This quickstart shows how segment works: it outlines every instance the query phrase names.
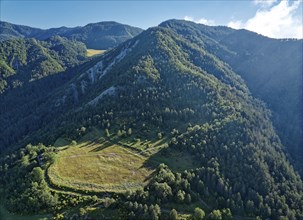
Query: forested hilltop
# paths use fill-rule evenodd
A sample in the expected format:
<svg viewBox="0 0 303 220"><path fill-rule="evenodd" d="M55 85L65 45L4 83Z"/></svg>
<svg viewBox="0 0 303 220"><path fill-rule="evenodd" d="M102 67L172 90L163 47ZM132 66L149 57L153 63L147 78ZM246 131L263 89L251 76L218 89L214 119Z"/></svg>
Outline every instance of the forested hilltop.
<svg viewBox="0 0 303 220"><path fill-rule="evenodd" d="M11 24L11 23L0 21L0 41L13 38L34 38L40 40L45 40L51 37L55 36L59 36L64 37L71 40L76 40L84 43L88 48L95 49L100 49L104 50L112 48L125 41L137 35L143 31L143 30L139 28L126 25L115 22L104 22L94 23L88 24L82 27L72 27L74 28L63 27L47 29L42 29L30 27L22 25Z"/></svg>
<svg viewBox="0 0 303 220"><path fill-rule="evenodd" d="M41 79L50 75L59 73L65 71L65 70L81 63L86 60L86 47L83 43L75 41L70 41L65 38L57 36L49 38L45 41L41 41L34 39L28 39L16 38L0 42L0 93L4 93L8 89L15 89L33 81Z"/></svg>
<svg viewBox="0 0 303 220"><path fill-rule="evenodd" d="M272 112L272 119L275 127L284 145L288 150L298 170L303 174L302 166L303 154L303 96L302 92L303 72L302 66L303 54L303 40L291 39L271 39L246 30L236 30L225 27L214 27L177 20L169 20L159 25L161 26L168 27L188 40L196 43L201 47L205 48L232 67L234 71L242 77L252 93L252 95L262 100Z"/></svg>
<svg viewBox="0 0 303 220"><path fill-rule="evenodd" d="M279 128L279 111L270 103L274 100L259 89L279 89L276 83L265 85L257 89L249 79L252 69L246 72L242 69L244 61L252 65L242 55L243 47L237 49L231 42L244 32L222 27L210 27L189 22L171 20L147 30L103 54L74 67L72 76L53 87L53 91L27 103L17 110L13 108L1 114L2 127L0 131L5 136L1 140L3 155L0 161L0 182L5 205L13 213L55 213L47 218L62 219L70 217L100 219L104 218L125 219L303 219L303 188L302 179L292 166L287 153L302 152L300 148L286 145L288 136ZM289 105L295 112L293 118L300 118L299 104L294 102L300 99L300 94L285 87L285 91L290 91L289 95L297 95ZM265 42L277 42L250 32L245 33L253 36L246 39L249 43L261 44ZM291 70L296 80L300 75L300 67L296 66ZM266 74L266 69L256 68L256 75ZM40 88L41 80L26 88ZM48 83L59 78L45 77ZM302 41L293 40L293 44L301 45ZM286 77L281 73L283 80L294 80ZM299 81L295 88L303 88ZM294 51L296 47L284 47ZM267 105L272 109L273 119ZM280 78L277 83L283 83ZM282 48L285 42L281 41Z"/></svg>

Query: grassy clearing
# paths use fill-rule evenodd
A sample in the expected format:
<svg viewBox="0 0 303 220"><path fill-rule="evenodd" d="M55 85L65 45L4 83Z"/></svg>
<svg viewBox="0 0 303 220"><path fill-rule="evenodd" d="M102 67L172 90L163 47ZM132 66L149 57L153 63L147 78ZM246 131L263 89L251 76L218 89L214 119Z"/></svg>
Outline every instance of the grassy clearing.
<svg viewBox="0 0 303 220"><path fill-rule="evenodd" d="M142 187L153 170L151 170L143 166L147 158L137 154L127 149L117 145L113 145L106 141L101 142L103 143L89 142L85 142L67 149L60 152L57 161L50 167L48 172L50 180L57 185L83 190L94 191L113 191L117 192Z"/></svg>
<svg viewBox="0 0 303 220"><path fill-rule="evenodd" d="M110 216L110 219L119 219L123 219L123 214L119 209L103 208L88 208L87 211L88 212L91 219L109 219L108 217Z"/></svg>
<svg viewBox="0 0 303 220"><path fill-rule="evenodd" d="M187 170L194 169L198 165L196 159L191 155L189 153L183 152L178 151L174 149L168 149L164 151L160 151L155 154L151 156L147 162L147 165L152 166L156 166L161 163L163 163L167 165L172 171L177 172L184 172L182 171Z"/></svg>
<svg viewBox="0 0 303 220"><path fill-rule="evenodd" d="M102 54L107 50L99 50L91 49L87 49L86 57L87 55L89 57L101 54Z"/></svg>
<svg viewBox="0 0 303 220"><path fill-rule="evenodd" d="M70 141L67 140L63 138L58 138L54 144L53 145L53 146L58 147L62 147L70 144Z"/></svg>
<svg viewBox="0 0 303 220"><path fill-rule="evenodd" d="M196 167L194 158L190 155L185 153L181 153L171 149L165 149L167 146L168 138L134 138L135 135L123 138L118 138L115 134L108 138L103 136L104 132L96 128L91 128L87 134L79 140L77 144L69 144L66 140L62 139L56 141L57 145L61 146L56 161L48 170L49 181L58 187L91 192L122 192L128 190L134 190L142 187L148 183L151 174L160 163L165 163L174 171L182 171ZM64 143L68 143L68 145L62 146Z"/></svg>
<svg viewBox="0 0 303 220"><path fill-rule="evenodd" d="M156 138L152 139L144 139L142 140L138 138L132 138L128 137L118 141L117 143L121 145L129 148L136 151L137 152L142 155L148 156L148 157L155 154L156 153L160 150L166 147L166 144L168 140L167 138L157 139Z"/></svg>

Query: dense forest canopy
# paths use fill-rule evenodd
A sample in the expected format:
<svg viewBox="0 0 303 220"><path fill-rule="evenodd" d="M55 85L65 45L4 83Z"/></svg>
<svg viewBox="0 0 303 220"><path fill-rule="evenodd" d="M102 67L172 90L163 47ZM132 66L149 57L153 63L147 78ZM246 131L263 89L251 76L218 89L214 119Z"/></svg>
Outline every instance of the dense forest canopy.
<svg viewBox="0 0 303 220"><path fill-rule="evenodd" d="M65 38L54 36L44 41L40 41L35 39L28 39L16 38L0 42L0 61L1 59L0 68L0 93L4 92L8 89L12 89L20 87L27 83L46 77L50 75L62 72L86 60L86 47L83 43L75 41L70 41Z"/></svg>
<svg viewBox="0 0 303 220"><path fill-rule="evenodd" d="M88 48L105 50L114 47L123 42L137 35L143 31L143 30L139 28L126 25L115 22L104 22L94 23L88 24L82 27L77 27L71 28L63 27L47 29L42 29L34 28L26 26L13 24L6 22L0 21L0 41L13 38L34 38L40 40L45 40L54 36L59 36L64 37L71 40L76 40L84 43Z"/></svg>
<svg viewBox="0 0 303 220"><path fill-rule="evenodd" d="M30 214L48 212L55 213L54 218L58 219L75 215L96 218L103 216L126 219L176 219L180 218L207 219L303 219L303 183L299 174L302 154L301 128L299 123L302 118L302 93L298 92L302 87L302 67L299 61L302 56L297 48L302 46L302 40L277 40L266 38L251 32L223 27L211 27L183 21L171 20L147 30L99 56L82 60L76 54L83 55L82 43L59 37L53 37L46 41L11 39L0 43L24 48L24 41L37 42L50 51L60 56L60 48L69 48L59 60L63 73L45 75L43 79L31 82L0 96L1 101L0 132L4 135L0 139L2 155L0 162L0 182L6 207L13 212ZM115 171L115 178L108 175L106 169ZM6 69L15 67L6 60ZM43 92L39 92L46 84L51 86ZM34 90L36 95L24 95ZM294 58L286 57L288 53L294 54ZM4 59L8 50L2 50ZM285 125L286 120L294 123ZM288 108L283 107L288 100ZM285 65L284 69L276 65ZM265 80L271 81L262 85Z"/></svg>

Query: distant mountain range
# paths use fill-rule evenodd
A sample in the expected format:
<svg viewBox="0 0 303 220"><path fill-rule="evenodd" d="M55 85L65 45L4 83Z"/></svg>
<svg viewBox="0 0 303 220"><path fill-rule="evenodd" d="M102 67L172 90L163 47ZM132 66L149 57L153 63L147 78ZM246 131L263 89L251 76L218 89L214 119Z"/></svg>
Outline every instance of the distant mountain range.
<svg viewBox="0 0 303 220"><path fill-rule="evenodd" d="M116 22L106 22L92 23L82 27L76 27L72 28L62 27L57 28L45 29L34 28L26 26L13 24L6 22L0 21L0 41L12 38L34 38L40 40L45 40L53 36L59 36L64 37L68 39L80 41L84 43L88 48L95 49L100 49L104 50L112 48L125 41L137 35L143 31L143 30L139 28L121 24Z"/></svg>
<svg viewBox="0 0 303 220"><path fill-rule="evenodd" d="M18 34L22 37L35 37L48 40L40 41L32 39L12 39L2 41L0 58L7 63L2 65L1 77L14 73L23 64L30 67L26 74L32 71L31 60L40 64L39 57L47 57L47 66L57 66L64 72L54 75L50 74L0 95L0 150L5 155L1 161L3 165L0 181L7 190L6 196L10 210L22 213L23 209L36 211L55 210L64 203L57 202L63 200L57 190L67 189L78 193L77 189L71 189L66 186L58 187L53 194L49 193L48 186L40 179L47 175L47 168L36 175L30 168L38 166L33 155L47 151L39 144L52 145L60 139L73 142L65 148L71 148L88 137L89 143L98 143L100 152L109 146L111 141L116 145L123 146L138 157L145 157L154 163L159 161L166 163L175 151L180 155L189 154L194 165L191 169L179 171L164 165L154 168L150 163L142 165L147 169L154 169L144 188L133 192L128 192L122 196L118 193L112 197L115 201L109 209L118 210L125 219L155 219L168 217L167 209L179 208L186 214L186 208L203 204L208 219L231 219L231 211L237 219L253 218L272 219L303 219L303 182L297 171L302 172L303 151L302 130L303 117L302 40L284 40L272 39L244 30L237 30L219 26L213 27L180 20L170 20L145 31L128 27L134 31L128 35L129 39L116 37L109 48L118 45L99 56L83 60L83 44L69 39L77 40L92 48L110 38L103 33L100 40L92 41L98 32L109 24L109 36L118 32L113 26L122 27L116 23L100 23L73 29L66 28L50 29L43 33L38 30L6 24L4 39ZM27 184L35 193L44 188L45 197L28 200L24 184L12 184L10 180L18 178L17 183L21 182L24 175L35 179ZM103 131L106 145L99 143L100 134L87 132L97 128ZM148 145L155 139L162 142L153 148ZM36 49L34 53L25 52L27 45ZM16 63L12 57L16 54L23 54ZM28 147L16 151L30 142L37 147ZM16 80L22 81L21 74L15 74ZM130 31L123 28L120 37ZM148 144L135 146L142 140ZM64 37L50 37L54 33ZM53 150L54 154L66 149ZM61 198L56 202L55 193ZM151 153L159 146L157 153ZM30 60L20 58L30 56ZM119 44L117 38L124 42Z"/></svg>

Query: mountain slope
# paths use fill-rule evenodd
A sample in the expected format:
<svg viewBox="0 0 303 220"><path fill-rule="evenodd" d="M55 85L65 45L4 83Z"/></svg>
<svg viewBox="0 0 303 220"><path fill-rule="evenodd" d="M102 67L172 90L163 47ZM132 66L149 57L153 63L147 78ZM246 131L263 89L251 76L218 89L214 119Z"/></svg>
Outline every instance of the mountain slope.
<svg viewBox="0 0 303 220"><path fill-rule="evenodd" d="M0 138L0 153L16 146L21 147L17 143L23 140L26 134L43 127L43 121L53 120L46 116L50 113L57 107L50 105L44 105L44 103L54 96L54 92L57 90L62 90L62 86L68 82L78 73L83 71L95 63L98 58L94 57L64 71L44 77L38 80L31 81L30 83L25 82L22 86L10 90L0 96L0 130L4 133ZM33 111L33 109L37 109L37 111Z"/></svg>
<svg viewBox="0 0 303 220"><path fill-rule="evenodd" d="M272 112L273 116L273 122L283 143L287 148L292 157L297 168L302 174L303 148L303 132L302 128L303 120L303 97L302 90L303 86L302 71L302 60L303 40L288 39L284 40L272 39L244 30L235 30L225 27L212 27L185 21L174 20L163 22L160 26L167 27L180 35L184 38L194 43L212 53L231 66L233 70L243 78L252 93L252 95L263 100Z"/></svg>
<svg viewBox="0 0 303 220"><path fill-rule="evenodd" d="M70 39L80 41L84 43L88 48L105 50L113 47L133 37L142 32L142 29L134 27L127 25L120 24L116 22L106 22L92 23L82 27L78 27L70 28L65 27L46 29L45 30L41 29L35 28L19 25L11 24L7 22L0 22L0 41L2 40L9 39L15 37L30 38L34 38L40 40L45 40L51 37L56 35Z"/></svg>
<svg viewBox="0 0 303 220"><path fill-rule="evenodd" d="M24 134L28 134L21 143L40 143L53 144L59 136L69 140L81 140L85 131L97 127L125 139L126 130L131 128L134 138L150 138L158 134L167 138L166 147L162 148L154 155L150 155L150 160L143 166L150 167L157 155L168 158L172 150L190 153L197 164L195 168L185 171L174 171L172 167L161 165L150 178L149 183L144 189L131 193L117 201L118 208L126 211L124 217L142 218L143 213L138 204L152 206L150 215L161 215L153 207L161 207L164 211L166 206L180 203L185 207L201 200L213 209L220 209L224 214L228 208L236 215L277 219L281 217L302 219L303 201L303 190L302 181L289 163L283 151L283 147L271 123L268 111L263 103L253 97L242 79L229 66L196 42L187 39L170 28L157 27L148 30L99 57L87 68L75 76L72 80L43 99L35 107L35 113L27 112L19 127L26 127ZM11 206L18 210L18 203L11 199ZM9 163L10 157L2 163ZM7 171L4 176L10 176ZM39 124L32 128L32 124ZM12 194L11 198L18 195ZM54 207L56 203L49 206ZM200 42L205 42L202 38Z"/></svg>
<svg viewBox="0 0 303 220"><path fill-rule="evenodd" d="M33 36L41 31L41 29L35 28L30 27L21 25L17 25L6 22L1 21L0 24L0 41L9 39L14 38L21 38L26 36L30 38L30 37L34 37Z"/></svg>
<svg viewBox="0 0 303 220"><path fill-rule="evenodd" d="M70 41L65 38L63 38L56 36L44 41L38 41L34 39L13 39L0 42L0 93L3 93L5 90L19 87L27 83L40 79L49 75L64 71L64 70L82 62L86 59L86 48L84 44L76 41Z"/></svg>

